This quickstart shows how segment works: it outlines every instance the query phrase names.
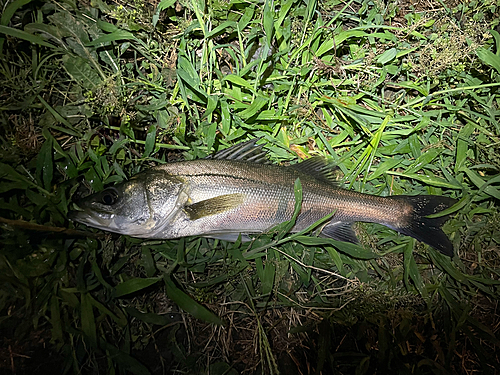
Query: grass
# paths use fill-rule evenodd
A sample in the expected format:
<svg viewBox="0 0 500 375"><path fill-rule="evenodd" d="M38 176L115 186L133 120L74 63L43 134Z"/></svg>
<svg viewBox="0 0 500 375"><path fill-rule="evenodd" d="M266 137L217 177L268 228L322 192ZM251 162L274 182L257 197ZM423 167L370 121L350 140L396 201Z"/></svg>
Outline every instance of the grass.
<svg viewBox="0 0 500 375"><path fill-rule="evenodd" d="M1 3L0 36L1 205L0 294L1 369L18 374L38 372L151 374L344 373L367 374L388 371L413 374L494 373L498 372L500 235L499 113L500 41L496 2L488 0L464 2L347 1L160 1L39 2L18 0ZM457 252L452 260L422 244L379 225L358 224L357 228L363 247L298 234L289 236L285 225L247 244L197 238L150 242L101 232L68 222L66 214L74 200L159 163L195 159L253 137L261 137L273 163L289 163L317 155L333 157L342 172L345 187L375 195L430 194L450 196L461 200L444 227Z"/></svg>

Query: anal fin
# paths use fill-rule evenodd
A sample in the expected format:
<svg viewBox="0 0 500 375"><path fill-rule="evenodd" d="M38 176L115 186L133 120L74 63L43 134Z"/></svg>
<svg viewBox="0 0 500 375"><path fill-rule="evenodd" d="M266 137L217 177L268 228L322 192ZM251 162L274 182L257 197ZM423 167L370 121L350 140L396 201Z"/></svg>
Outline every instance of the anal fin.
<svg viewBox="0 0 500 375"><path fill-rule="evenodd" d="M323 228L321 232L321 235L340 241L353 243L358 244L359 242L353 229L352 228L353 223L349 222L344 222L338 221L334 222L332 221Z"/></svg>
<svg viewBox="0 0 500 375"><path fill-rule="evenodd" d="M237 207L243 203L246 195L241 193L230 194L222 195L212 198L198 202L192 204L184 207L184 210L187 214L191 220L195 220L199 219L203 217L214 215L228 211Z"/></svg>

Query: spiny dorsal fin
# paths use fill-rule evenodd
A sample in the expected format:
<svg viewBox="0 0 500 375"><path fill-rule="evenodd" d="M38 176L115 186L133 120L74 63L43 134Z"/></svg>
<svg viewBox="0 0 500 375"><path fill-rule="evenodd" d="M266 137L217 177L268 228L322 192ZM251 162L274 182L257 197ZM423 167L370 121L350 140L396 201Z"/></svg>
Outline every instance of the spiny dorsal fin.
<svg viewBox="0 0 500 375"><path fill-rule="evenodd" d="M266 155L266 151L262 149L262 145L257 145L256 142L262 138L256 138L251 140L237 144L226 149L219 151L212 155L205 157L208 159L214 159L237 160L248 161L256 163L265 164L269 162Z"/></svg>
<svg viewBox="0 0 500 375"><path fill-rule="evenodd" d="M304 161L300 163L292 165L288 167L309 175L321 181L337 185L339 184L340 176L340 172L339 168L330 161L325 158L321 156L315 156Z"/></svg>
<svg viewBox="0 0 500 375"><path fill-rule="evenodd" d="M184 207L184 210L187 214L191 220L196 220L200 218L217 214L222 213L237 207L244 202L246 195L241 193L235 193L233 194L228 194L219 196L209 199L198 202Z"/></svg>

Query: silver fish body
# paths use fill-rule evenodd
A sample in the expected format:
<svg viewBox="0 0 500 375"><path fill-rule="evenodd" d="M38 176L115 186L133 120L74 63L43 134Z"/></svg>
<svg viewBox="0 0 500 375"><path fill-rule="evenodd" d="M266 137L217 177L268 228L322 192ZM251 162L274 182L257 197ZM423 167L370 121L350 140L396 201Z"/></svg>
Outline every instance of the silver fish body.
<svg viewBox="0 0 500 375"><path fill-rule="evenodd" d="M351 227L352 223L360 221L378 223L428 243L447 255L453 255L452 244L440 228L446 217L430 219L424 217L452 206L456 200L440 196L406 196L380 197L342 189L334 183L330 167L324 159L314 158L292 166L285 167L230 159L205 159L164 164L138 174L126 182L86 198L79 203L83 211L74 211L69 215L73 220L105 230L142 238L168 239L189 236L202 236L234 240L240 235L264 232L292 217L295 203L294 184L299 177L303 190L301 211L291 232L301 231L329 214L334 213L330 222L322 228L322 235L343 241L356 242L356 237Z"/></svg>

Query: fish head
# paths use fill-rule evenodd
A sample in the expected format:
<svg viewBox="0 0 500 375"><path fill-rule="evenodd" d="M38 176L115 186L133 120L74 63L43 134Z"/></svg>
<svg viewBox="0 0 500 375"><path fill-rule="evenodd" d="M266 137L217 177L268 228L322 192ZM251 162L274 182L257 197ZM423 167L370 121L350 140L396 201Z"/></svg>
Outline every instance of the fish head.
<svg viewBox="0 0 500 375"><path fill-rule="evenodd" d="M136 175L127 181L86 197L76 203L79 209L68 213L70 219L99 229L137 237L153 237L178 210L181 205L180 200L184 186L183 181L160 170L150 170Z"/></svg>

